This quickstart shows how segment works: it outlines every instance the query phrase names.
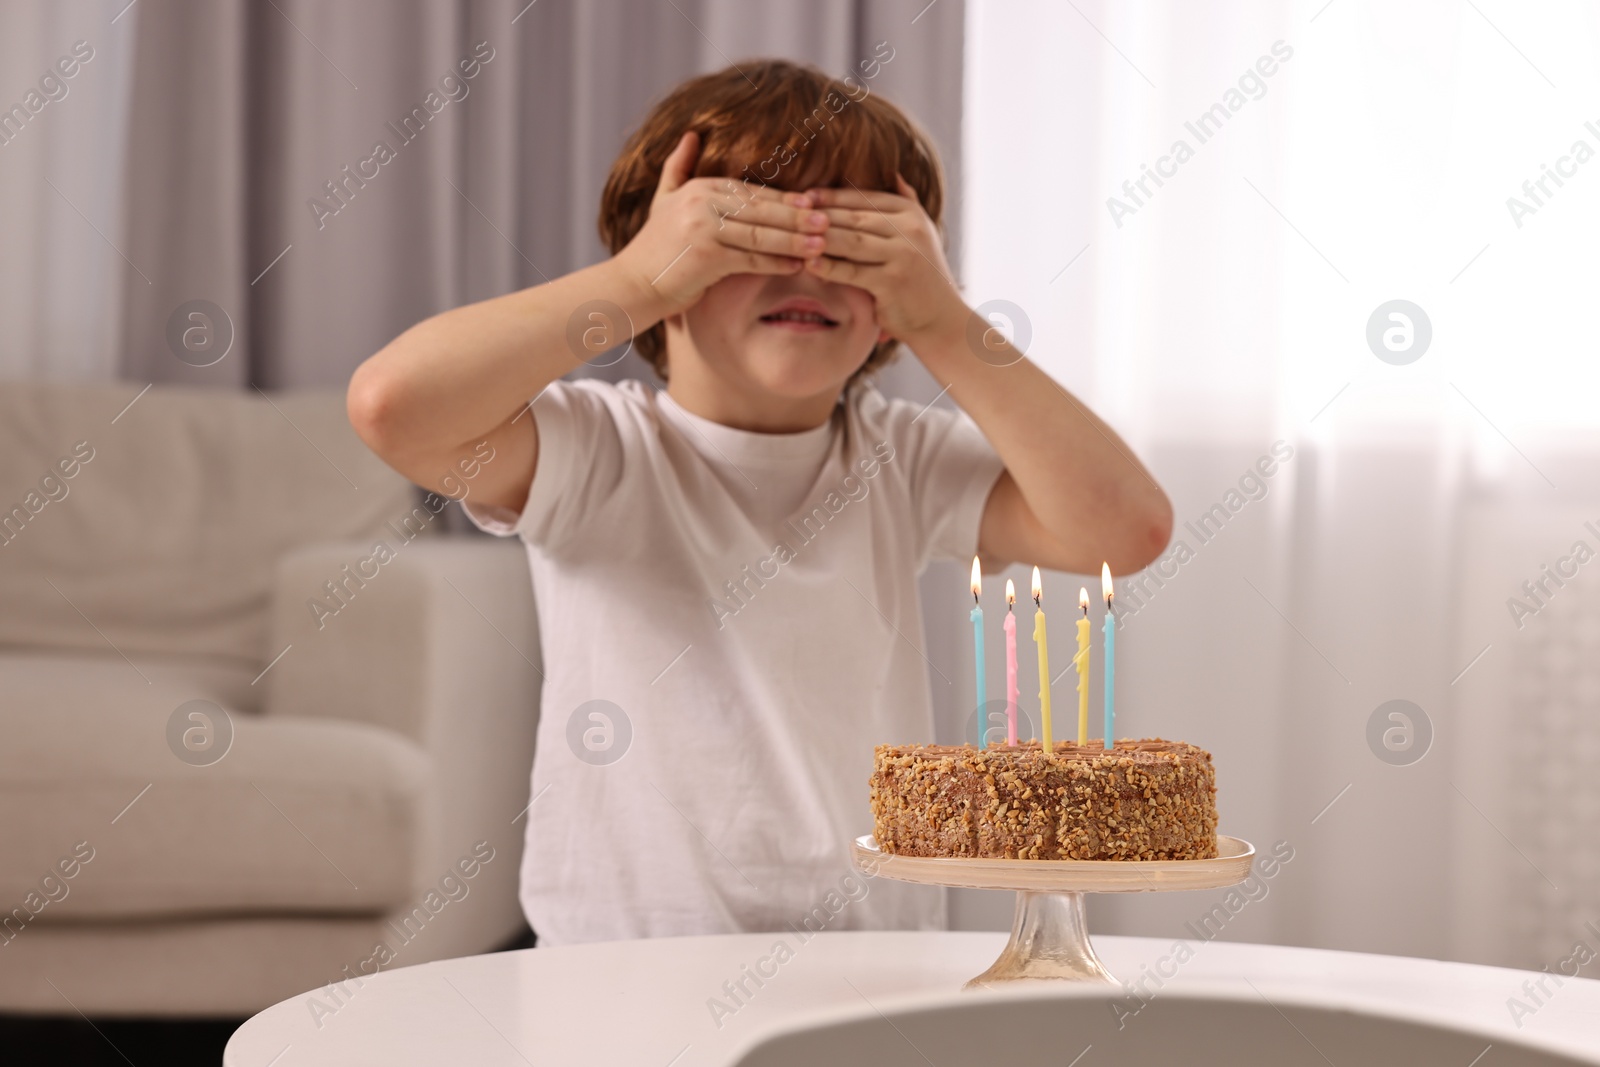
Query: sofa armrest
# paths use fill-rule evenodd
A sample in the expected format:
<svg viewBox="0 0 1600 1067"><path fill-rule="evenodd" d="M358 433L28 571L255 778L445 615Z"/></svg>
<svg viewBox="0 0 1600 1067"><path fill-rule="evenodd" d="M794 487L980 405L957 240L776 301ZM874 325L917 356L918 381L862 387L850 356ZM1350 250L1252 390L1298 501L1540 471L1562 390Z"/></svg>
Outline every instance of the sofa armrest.
<svg viewBox="0 0 1600 1067"><path fill-rule="evenodd" d="M497 850L495 889L476 912L500 914L499 924L521 920L514 907L523 822L513 820L527 803L542 674L533 591L522 543L469 536L441 536L402 543L379 561L371 543L323 544L300 549L280 559L274 586L268 657L283 655L262 676L264 716L333 717L390 728L421 743L433 762L435 824L420 850L419 885L432 884L481 839Z"/></svg>
<svg viewBox="0 0 1600 1067"><path fill-rule="evenodd" d="M274 584L268 656L282 656L264 674L265 715L328 716L391 728L431 748L437 731L455 734L496 705L502 716L514 708L528 726L536 714L542 671L530 577L524 550L518 542L449 536L417 540L388 550L391 559L380 563L367 543L327 543L299 549L280 559Z"/></svg>

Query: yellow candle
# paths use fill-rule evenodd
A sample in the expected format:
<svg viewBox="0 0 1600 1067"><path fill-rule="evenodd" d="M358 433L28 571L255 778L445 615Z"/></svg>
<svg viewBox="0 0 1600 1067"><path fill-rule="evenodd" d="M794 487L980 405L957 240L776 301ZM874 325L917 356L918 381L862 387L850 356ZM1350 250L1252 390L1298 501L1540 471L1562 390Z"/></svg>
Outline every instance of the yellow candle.
<svg viewBox="0 0 1600 1067"><path fill-rule="evenodd" d="M1045 614L1042 610L1042 592L1039 567L1034 566L1032 576L1032 593L1037 607L1033 636L1037 645L1040 685L1040 696L1042 747L1045 754L1053 754L1050 688Z"/></svg>
<svg viewBox="0 0 1600 1067"><path fill-rule="evenodd" d="M1077 623L1077 633L1078 643L1074 663L1077 673L1078 707L1078 745L1086 747L1088 739L1088 712L1090 656L1090 623L1087 617L1089 600L1086 588L1080 588L1080 607L1084 615Z"/></svg>

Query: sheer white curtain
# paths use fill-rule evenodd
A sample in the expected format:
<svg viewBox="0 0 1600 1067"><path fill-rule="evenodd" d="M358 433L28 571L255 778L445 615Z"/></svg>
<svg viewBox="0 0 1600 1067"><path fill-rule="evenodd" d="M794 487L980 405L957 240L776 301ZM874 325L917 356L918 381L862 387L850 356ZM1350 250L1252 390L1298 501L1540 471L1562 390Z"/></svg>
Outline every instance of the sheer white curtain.
<svg viewBox="0 0 1600 1067"><path fill-rule="evenodd" d="M1566 956L1600 887L1600 857L1591 828L1600 806L1581 769L1600 754L1600 684L1584 664L1584 635L1599 627L1598 566L1541 596L1551 609L1518 627L1506 601L1588 534L1579 518L1600 518L1595 466L1600 386L1593 317L1600 196L1600 32L1593 9L1580 4L1260 2L1214 6L1081 1L1074 4L973 2L968 9L964 279L971 301L1008 300L1027 316L1030 355L1104 414L1146 455L1176 504L1182 549L1126 588L1118 724L1130 734L1186 737L1217 754L1223 832L1295 848L1295 857L1222 936L1537 966ZM1090 918L1102 930L1181 936L1222 894L1185 894L1093 904ZM1414 703L1412 738L1433 733L1424 758L1368 740L1369 720L1391 699ZM994 922L993 904L969 897L955 911L967 923ZM1052 579L1068 595L1079 577Z"/></svg>
<svg viewBox="0 0 1600 1067"><path fill-rule="evenodd" d="M119 250L124 212L121 180L125 164L127 87L137 9L124 11L128 0L82 3L0 5L0 195L0 322L6 325L0 347L0 377L103 379L114 377L118 363L117 312L126 275L140 279Z"/></svg>

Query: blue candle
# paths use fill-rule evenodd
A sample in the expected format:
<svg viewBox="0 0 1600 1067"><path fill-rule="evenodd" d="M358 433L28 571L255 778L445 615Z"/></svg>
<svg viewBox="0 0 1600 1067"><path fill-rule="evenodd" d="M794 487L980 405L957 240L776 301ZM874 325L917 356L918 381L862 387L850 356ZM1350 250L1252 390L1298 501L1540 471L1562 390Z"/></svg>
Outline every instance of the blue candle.
<svg viewBox="0 0 1600 1067"><path fill-rule="evenodd" d="M1115 620L1111 610L1113 597L1112 583L1108 565L1103 562L1102 581L1107 609L1103 627L1104 647L1104 729L1103 748L1110 751L1114 746L1114 648Z"/></svg>
<svg viewBox="0 0 1600 1067"><path fill-rule="evenodd" d="M976 673L976 699L977 745L981 750L984 746L985 718L985 696L986 686L984 656L983 623L983 614L978 602L980 590L979 558L975 555L972 568L971 585L975 605L970 614L973 627Z"/></svg>

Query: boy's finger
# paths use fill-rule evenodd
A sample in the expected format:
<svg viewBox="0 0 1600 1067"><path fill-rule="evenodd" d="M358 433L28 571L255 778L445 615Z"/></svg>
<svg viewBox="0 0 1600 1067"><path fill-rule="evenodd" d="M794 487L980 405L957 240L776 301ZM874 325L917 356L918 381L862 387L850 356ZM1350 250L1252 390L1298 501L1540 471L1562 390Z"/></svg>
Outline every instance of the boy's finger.
<svg viewBox="0 0 1600 1067"><path fill-rule="evenodd" d="M808 196L738 179L708 177L695 180L704 184L728 213L737 213L742 205L757 203L782 203L792 207L810 209L813 203Z"/></svg>
<svg viewBox="0 0 1600 1067"><path fill-rule="evenodd" d="M888 261L891 241L899 238L888 238L855 230L831 229L824 236L823 255L841 258L861 264L881 264Z"/></svg>
<svg viewBox="0 0 1600 1067"><path fill-rule="evenodd" d="M699 138L693 130L684 133L675 147L664 162L656 192L657 196L674 191L688 181L692 175L698 156Z"/></svg>
<svg viewBox="0 0 1600 1067"><path fill-rule="evenodd" d="M742 254L742 273L775 274L794 274L803 269L805 261L802 259L748 251Z"/></svg>
<svg viewBox="0 0 1600 1067"><path fill-rule="evenodd" d="M884 214L870 208L828 208L823 211L829 221L830 229L845 229L874 234L885 237L897 235L896 228Z"/></svg>
<svg viewBox="0 0 1600 1067"><path fill-rule="evenodd" d="M872 291L871 281L872 273L876 268L872 265L826 256L820 256L805 261L805 268L807 272L825 280L842 284L854 285Z"/></svg>
<svg viewBox="0 0 1600 1067"><path fill-rule="evenodd" d="M727 218L717 236L718 243L726 247L772 255L803 258L822 254L824 238L816 234L806 234L780 227L756 225Z"/></svg>
<svg viewBox="0 0 1600 1067"><path fill-rule="evenodd" d="M778 200L763 199L746 202L729 202L719 198L713 202L713 209L722 225L733 219L753 224L772 226L796 231L818 233L827 229L830 223L827 213L796 207Z"/></svg>
<svg viewBox="0 0 1600 1067"><path fill-rule="evenodd" d="M905 211L914 202L897 194L878 191L866 191L853 188L814 188L805 191L818 206L825 209L838 207L874 210L885 212Z"/></svg>

